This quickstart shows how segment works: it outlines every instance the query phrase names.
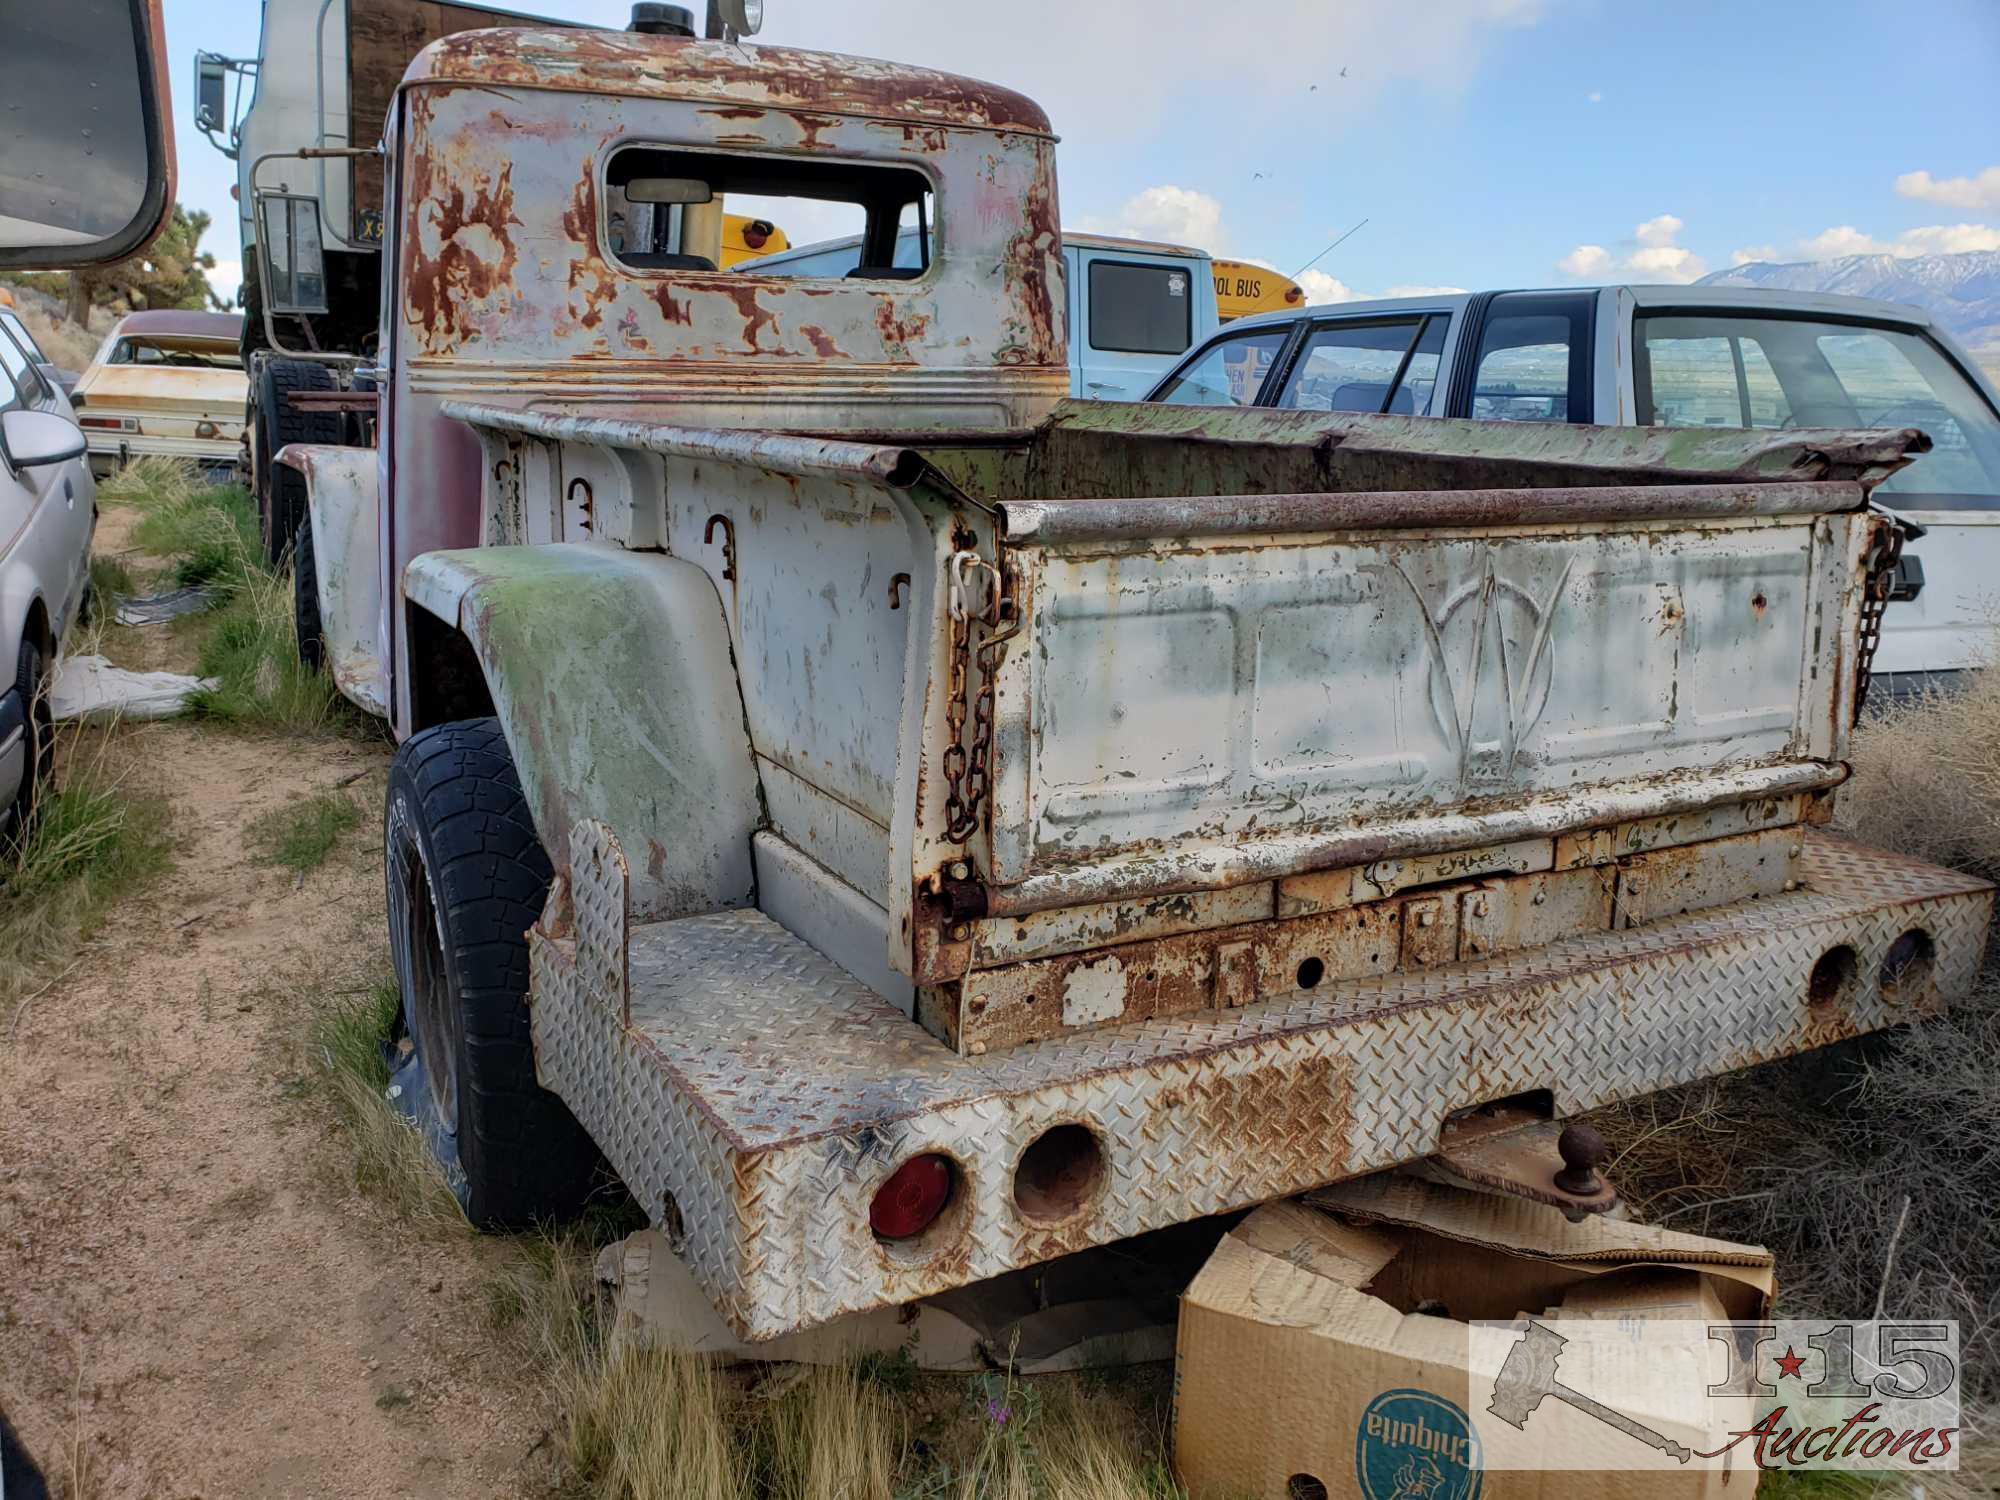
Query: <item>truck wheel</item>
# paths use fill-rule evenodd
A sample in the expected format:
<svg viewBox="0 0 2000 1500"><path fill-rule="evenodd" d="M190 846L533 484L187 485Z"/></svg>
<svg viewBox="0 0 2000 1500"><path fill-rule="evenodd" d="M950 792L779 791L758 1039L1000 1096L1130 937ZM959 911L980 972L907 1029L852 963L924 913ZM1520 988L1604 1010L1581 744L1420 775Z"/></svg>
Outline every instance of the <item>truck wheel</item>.
<svg viewBox="0 0 2000 1500"><path fill-rule="evenodd" d="M440 725L414 735L400 747L391 766L385 814L385 870L391 947L422 1084L410 1104L441 1158L468 1217L479 1227L513 1227L574 1215L600 1177L602 1157L560 1099L538 1086L529 1026L527 928L539 916L553 871L534 829L498 720L488 718Z"/></svg>
<svg viewBox="0 0 2000 1500"><path fill-rule="evenodd" d="M301 520L294 538L292 555L294 619L299 660L310 671L319 672L325 661L324 632L317 589L316 566L310 515Z"/></svg>
<svg viewBox="0 0 2000 1500"><path fill-rule="evenodd" d="M25 637L18 648L15 687L26 706L25 754L22 779L11 804L6 837L16 843L24 838L41 790L53 772L54 742L52 718L47 695L47 664L40 645Z"/></svg>
<svg viewBox="0 0 2000 1500"><path fill-rule="evenodd" d="M256 390L257 448L257 502L266 555L273 567L279 566L306 509L305 476L275 461L277 452L290 443L341 444L341 413L293 410L286 398L294 392L335 390L333 374L324 366L304 361L266 360Z"/></svg>

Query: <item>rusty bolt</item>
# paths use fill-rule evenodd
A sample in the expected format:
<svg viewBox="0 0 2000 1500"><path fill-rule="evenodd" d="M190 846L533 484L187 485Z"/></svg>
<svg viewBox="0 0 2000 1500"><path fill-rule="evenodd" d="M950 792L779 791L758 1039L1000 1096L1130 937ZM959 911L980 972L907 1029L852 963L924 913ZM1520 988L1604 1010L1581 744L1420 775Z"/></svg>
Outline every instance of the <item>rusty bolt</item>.
<svg viewBox="0 0 2000 1500"><path fill-rule="evenodd" d="M1417 916L1417 923L1419 927L1429 927L1434 924L1435 914L1428 910L1421 910Z"/></svg>
<svg viewBox="0 0 2000 1500"><path fill-rule="evenodd" d="M1487 901L1483 896L1473 904L1473 915L1480 917L1488 916L1489 909Z"/></svg>
<svg viewBox="0 0 2000 1500"><path fill-rule="evenodd" d="M1803 848L1802 844L1795 844L1788 849L1788 857L1795 859L1801 857L1803 853Z"/></svg>
<svg viewBox="0 0 2000 1500"><path fill-rule="evenodd" d="M969 1000L970 1009L975 1013L983 1012L987 1008L989 1001L986 995L974 995Z"/></svg>
<svg viewBox="0 0 2000 1500"><path fill-rule="evenodd" d="M1788 880L1784 882L1783 890L1787 892L1795 891L1800 888L1800 883L1796 880Z"/></svg>
<svg viewBox="0 0 2000 1500"><path fill-rule="evenodd" d="M1538 889L1534 894L1532 900L1532 904L1536 906L1540 906L1545 904L1547 899L1547 893L1545 889Z"/></svg>
<svg viewBox="0 0 2000 1500"><path fill-rule="evenodd" d="M973 1056L983 1056L986 1050L986 1042L982 1040L973 1040L968 1047L968 1053Z"/></svg>
<svg viewBox="0 0 2000 1500"><path fill-rule="evenodd" d="M961 942L968 940L970 935L969 925L964 923L958 923L951 926L951 936L954 941Z"/></svg>
<svg viewBox="0 0 2000 1500"><path fill-rule="evenodd" d="M951 878L962 881L970 878L971 872L969 864L964 861L956 861L950 867Z"/></svg>

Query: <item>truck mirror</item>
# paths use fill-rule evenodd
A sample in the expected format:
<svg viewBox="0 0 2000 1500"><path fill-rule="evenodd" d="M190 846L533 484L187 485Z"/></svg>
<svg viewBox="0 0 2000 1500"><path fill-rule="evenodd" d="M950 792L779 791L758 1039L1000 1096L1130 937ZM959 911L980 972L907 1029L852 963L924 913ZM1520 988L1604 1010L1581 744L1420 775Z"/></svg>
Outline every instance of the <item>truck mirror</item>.
<svg viewBox="0 0 2000 1500"><path fill-rule="evenodd" d="M4 163L0 161L0 269L69 269L121 260L142 251L159 233L173 204L175 173L160 0L68 0L62 4L10 6L0 56L0 97L8 102Z"/></svg>
<svg viewBox="0 0 2000 1500"><path fill-rule="evenodd" d="M275 314L320 314L328 311L318 201L310 197L272 193L258 193L258 249L262 294L266 309Z"/></svg>
<svg viewBox="0 0 2000 1500"><path fill-rule="evenodd" d="M713 190L708 183L699 179L679 178L636 178L626 184L625 193L627 201L637 203L681 205L703 205L712 202Z"/></svg>
<svg viewBox="0 0 2000 1500"><path fill-rule="evenodd" d="M227 129L226 70L221 61L199 53L196 60L196 94L195 121L200 130L211 132Z"/></svg>

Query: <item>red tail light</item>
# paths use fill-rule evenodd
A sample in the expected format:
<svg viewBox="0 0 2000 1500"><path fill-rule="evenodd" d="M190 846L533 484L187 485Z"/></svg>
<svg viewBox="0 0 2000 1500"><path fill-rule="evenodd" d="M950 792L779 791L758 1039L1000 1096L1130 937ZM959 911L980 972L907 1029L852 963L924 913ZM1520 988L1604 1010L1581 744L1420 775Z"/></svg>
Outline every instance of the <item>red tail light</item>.
<svg viewBox="0 0 2000 1500"><path fill-rule="evenodd" d="M878 1237L889 1240L909 1239L919 1234L938 1218L950 1199L955 1169L948 1157L928 1153L911 1159L898 1168L875 1194L870 1206L870 1226Z"/></svg>
<svg viewBox="0 0 2000 1500"><path fill-rule="evenodd" d="M767 243L775 227L770 222L759 220L753 220L744 226L742 237L747 248L760 249Z"/></svg>

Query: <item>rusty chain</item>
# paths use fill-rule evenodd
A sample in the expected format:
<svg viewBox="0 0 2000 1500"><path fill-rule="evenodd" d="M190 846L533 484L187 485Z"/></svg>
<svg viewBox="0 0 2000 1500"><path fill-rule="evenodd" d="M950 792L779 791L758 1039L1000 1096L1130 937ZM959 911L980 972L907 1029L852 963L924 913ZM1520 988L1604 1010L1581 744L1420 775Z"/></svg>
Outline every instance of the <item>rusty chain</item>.
<svg viewBox="0 0 2000 1500"><path fill-rule="evenodd" d="M1878 528L1876 537L1864 559L1864 585L1861 609L1853 719L1858 722L1864 706L1870 684L1872 663L1880 640L1883 616L1895 584L1904 541L1904 532L1900 522L1891 520Z"/></svg>
<svg viewBox="0 0 2000 1500"><path fill-rule="evenodd" d="M948 562L948 595L950 672L945 705L948 741L942 760L947 786L945 839L952 843L967 844L979 827L981 811L990 792L992 743L994 728L994 681L1007 645L1019 625L1000 628L1011 607L999 569L972 551L959 551ZM968 573L983 572L990 578L983 606L975 612L968 604ZM990 633L975 651L972 642L975 623ZM978 682L976 692L971 682L976 659ZM973 725L969 748L966 733L968 717Z"/></svg>

